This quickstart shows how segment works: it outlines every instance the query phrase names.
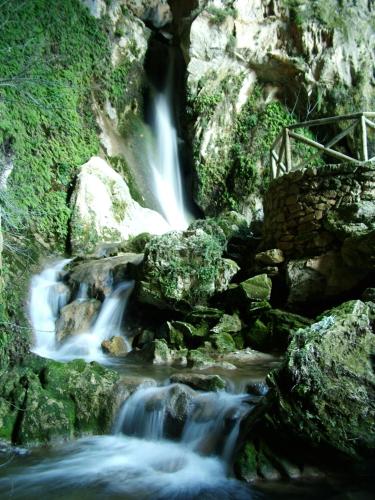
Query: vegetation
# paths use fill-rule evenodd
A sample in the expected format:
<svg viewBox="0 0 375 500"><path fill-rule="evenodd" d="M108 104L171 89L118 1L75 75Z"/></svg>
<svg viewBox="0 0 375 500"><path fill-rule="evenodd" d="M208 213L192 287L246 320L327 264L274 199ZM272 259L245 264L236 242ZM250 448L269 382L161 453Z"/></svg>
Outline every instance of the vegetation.
<svg viewBox="0 0 375 500"><path fill-rule="evenodd" d="M129 69L126 64L120 64L114 71L110 70L110 51L107 22L94 19L78 0L62 0L56 3L45 0L30 0L15 8L12 1L1 2L0 9L2 35L0 41L0 167L6 157L11 159L13 170L8 180L7 189L0 193L0 199L5 250L3 271L4 293L2 303L7 305L9 312L17 316L21 311L19 294L27 289L21 278L30 268L41 250L64 251L68 230L70 211L67 201L70 188L78 167L99 151L99 146L96 121L91 107L92 95L101 103L108 96L115 105L120 104Z"/></svg>
<svg viewBox="0 0 375 500"><path fill-rule="evenodd" d="M230 16L235 18L237 16L237 12L233 5L234 1L227 1L224 3L224 7L208 6L206 10L211 15L210 19L210 23L213 24L219 25L223 24L226 19Z"/></svg>

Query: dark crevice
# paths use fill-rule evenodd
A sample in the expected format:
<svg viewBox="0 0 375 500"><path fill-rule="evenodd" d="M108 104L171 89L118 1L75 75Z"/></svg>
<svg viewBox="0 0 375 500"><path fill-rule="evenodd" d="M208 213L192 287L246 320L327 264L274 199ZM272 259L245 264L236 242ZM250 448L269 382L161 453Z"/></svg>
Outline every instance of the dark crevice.
<svg viewBox="0 0 375 500"><path fill-rule="evenodd" d="M27 379L24 377L20 379L20 384L25 387L25 391L23 399L18 411L14 426L13 427L11 438L12 445L17 445L21 444L21 438L20 440L22 425L25 416L25 412L27 407L28 391L29 383Z"/></svg>

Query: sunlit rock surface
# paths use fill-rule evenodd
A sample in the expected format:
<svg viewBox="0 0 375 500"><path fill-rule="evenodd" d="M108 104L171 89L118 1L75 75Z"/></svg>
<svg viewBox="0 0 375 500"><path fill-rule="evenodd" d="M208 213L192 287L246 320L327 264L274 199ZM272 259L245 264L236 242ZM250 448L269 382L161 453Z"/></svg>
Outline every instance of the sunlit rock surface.
<svg viewBox="0 0 375 500"><path fill-rule="evenodd" d="M121 176L116 172L102 159L98 157L94 157L81 167L74 193L72 197L71 242L73 253L87 253L93 250L99 242L117 242L148 231L153 234L161 234L167 232L170 227L160 214L151 210L142 207L132 199L127 185Z"/></svg>

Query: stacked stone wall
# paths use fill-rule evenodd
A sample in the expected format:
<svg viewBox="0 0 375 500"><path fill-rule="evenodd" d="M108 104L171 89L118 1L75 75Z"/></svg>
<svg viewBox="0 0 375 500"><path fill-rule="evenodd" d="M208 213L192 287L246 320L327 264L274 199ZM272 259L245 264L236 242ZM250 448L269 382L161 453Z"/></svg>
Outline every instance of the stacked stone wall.
<svg viewBox="0 0 375 500"><path fill-rule="evenodd" d="M350 226L355 224L356 231L362 227L364 231L370 229L365 225L372 221L367 217L362 224L358 215L361 205L368 212L375 213L375 162L362 165L349 164L329 165L317 168L307 168L303 170L297 170L281 177L272 182L264 200L264 235L265 247L270 248L276 247L284 251L287 256L292 257L315 255L320 254L339 245L347 234L339 229L346 222L346 231L350 230ZM345 210L352 213L352 220L346 221L342 220ZM331 221L340 221L336 225Z"/></svg>

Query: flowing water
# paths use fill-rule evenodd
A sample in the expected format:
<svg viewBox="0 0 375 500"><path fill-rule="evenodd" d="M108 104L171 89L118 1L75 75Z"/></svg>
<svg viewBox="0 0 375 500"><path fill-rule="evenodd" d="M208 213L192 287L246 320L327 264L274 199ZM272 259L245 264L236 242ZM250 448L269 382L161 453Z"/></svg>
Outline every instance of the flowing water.
<svg viewBox="0 0 375 500"><path fill-rule="evenodd" d="M54 448L45 459L41 460L37 455L24 458L21 470L16 463L4 479L0 479L0 498L36 498L40 496L45 499L70 498L112 498L156 500L179 499L253 499L249 487L228 476L229 462L237 436L237 424L251 409L247 395L232 395L224 393L197 393L175 384L161 387L141 387L125 402L116 422L113 435L81 439L71 444ZM168 431L174 420L180 425L179 436L173 440L168 439Z"/></svg>
<svg viewBox="0 0 375 500"><path fill-rule="evenodd" d="M67 361L78 358L88 361L96 361L106 364L110 361L103 353L101 347L102 341L115 336L124 335L122 324L127 301L134 287L134 281L121 282L104 301L100 309L99 313L92 326L88 331L72 336L60 345L56 340L56 322L61 310L68 302L70 294L69 290L62 281L61 273L70 260L64 259L56 262L51 266L46 267L40 274L33 277L30 289L29 315L34 334L35 341L33 352L41 356L60 361ZM76 300L82 301L87 299L87 286L80 284ZM130 351L131 347L125 335L124 337Z"/></svg>
<svg viewBox="0 0 375 500"><path fill-rule="evenodd" d="M192 218L186 207L181 176L181 168L178 150L178 139L173 117L172 92L173 82L173 64L170 64L165 89L161 92L153 91L151 106L151 126L155 141L154 145L149 145L148 155L148 159L153 175L153 190L161 208L162 213L170 225L172 229L179 230L183 230L187 228Z"/></svg>

